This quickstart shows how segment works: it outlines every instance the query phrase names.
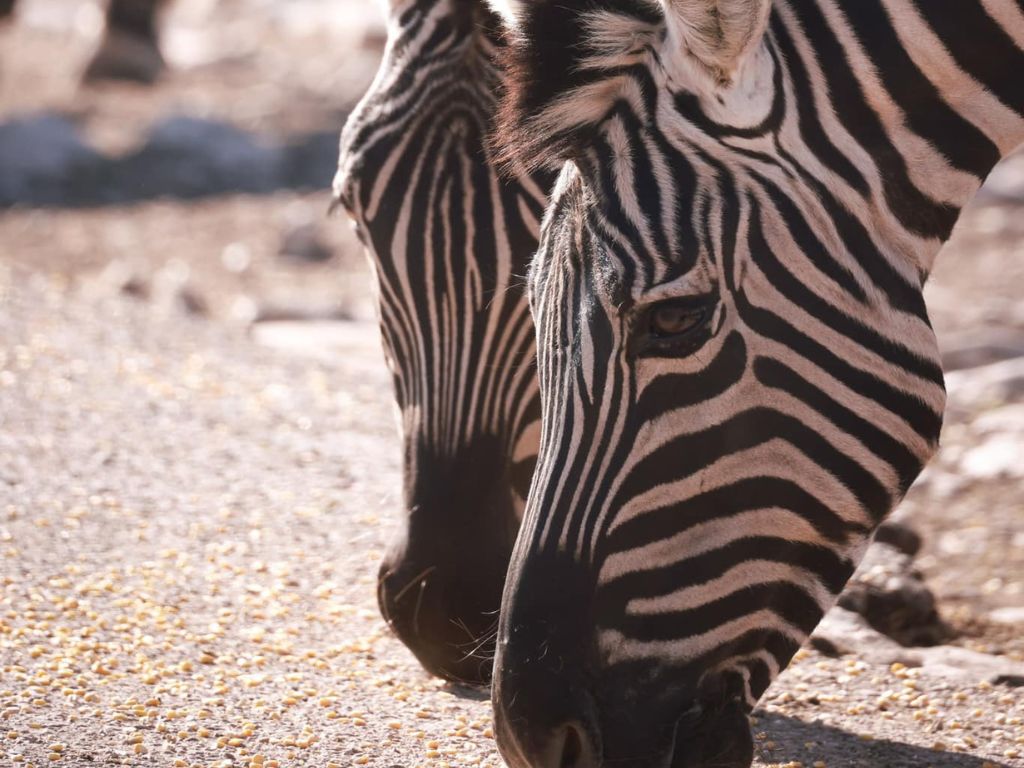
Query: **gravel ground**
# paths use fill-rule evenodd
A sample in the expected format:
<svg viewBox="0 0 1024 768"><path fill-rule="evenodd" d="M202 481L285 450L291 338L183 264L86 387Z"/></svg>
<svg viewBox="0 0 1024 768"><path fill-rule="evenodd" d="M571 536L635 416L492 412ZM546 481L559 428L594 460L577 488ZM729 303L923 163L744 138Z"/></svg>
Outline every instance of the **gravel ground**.
<svg viewBox="0 0 1024 768"><path fill-rule="evenodd" d="M497 765L486 700L428 678L382 625L373 601L376 562L393 523L399 467L385 376L372 327L358 323L319 325L265 325L254 339L177 311L159 312L151 304L8 268L2 278L3 422L0 437L0 540L4 589L0 607L0 715L6 735L0 757L27 764L240 766ZM1024 697L1016 690L923 669L905 669L806 652L772 689L755 725L762 765L927 766L1024 765Z"/></svg>
<svg viewBox="0 0 1024 768"><path fill-rule="evenodd" d="M280 189L270 194L0 212L0 759L0 765L135 766L499 766L485 697L429 679L381 623L374 601L375 569L398 512L399 468L388 377L380 359L365 268L347 226L325 217L327 193ZM950 369L950 406L941 452L897 514L925 536L918 566L939 597L941 614L960 632L950 656L884 658L865 651L834 659L806 650L771 689L756 717L758 766L903 767L1024 766L1024 689L990 684L990 673L959 662L963 647L1024 663L1024 224L1012 172L1002 182L1003 197L989 196L969 213L943 257L927 293ZM27 0L20 24L0 32L0 122L39 110L71 116L87 141L106 154L129 151L166 115L199 116L268 138L334 130L369 78L380 35L374 12L355 3L324 0L180 2L169 22L168 57L175 66L157 89L75 89L74 75L92 47L96 4L84 0Z"/></svg>

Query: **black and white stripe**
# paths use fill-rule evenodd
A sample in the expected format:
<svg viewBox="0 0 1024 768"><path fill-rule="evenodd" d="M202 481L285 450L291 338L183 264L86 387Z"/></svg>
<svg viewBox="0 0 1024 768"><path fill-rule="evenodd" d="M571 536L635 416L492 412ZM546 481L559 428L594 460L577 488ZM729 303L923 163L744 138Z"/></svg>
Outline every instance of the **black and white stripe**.
<svg viewBox="0 0 1024 768"><path fill-rule="evenodd" d="M505 570L535 461L539 436L539 402L535 375L533 328L523 288L528 261L535 248L545 199L543 175L511 174L499 177L485 140L490 131L500 79L493 60L500 41L497 21L481 4L455 0L418 0L389 8L389 41L379 75L343 130L336 194L355 222L373 267L385 357L393 375L404 449L407 528L382 569L381 606L386 618L431 671L469 681L489 678L490 665L476 658L497 613ZM482 593L474 598L457 584L470 578Z"/></svg>
<svg viewBox="0 0 1024 768"><path fill-rule="evenodd" d="M597 764L652 755L636 765L671 764L740 708L750 708L812 630L853 571L873 530L898 502L937 446L944 402L942 370L922 295L923 282L961 210L995 163L1024 140L1024 6L1013 0L669 0L529 0L506 10L515 42L505 57L510 80L502 108L504 154L562 169L545 218L529 287L537 331L543 429L540 456L504 599L494 695L503 751L512 765ZM706 740L739 745L705 761L741 765L747 748L737 735ZM532 687L573 689L561 704L548 706ZM650 725L623 727L621 711L639 706ZM678 334L659 331L662 314L690 318ZM543 656L563 667L546 675L532 669ZM700 726L678 726L692 710L702 712ZM556 599L545 591L556 577L566 588ZM553 749L551 738L577 746Z"/></svg>

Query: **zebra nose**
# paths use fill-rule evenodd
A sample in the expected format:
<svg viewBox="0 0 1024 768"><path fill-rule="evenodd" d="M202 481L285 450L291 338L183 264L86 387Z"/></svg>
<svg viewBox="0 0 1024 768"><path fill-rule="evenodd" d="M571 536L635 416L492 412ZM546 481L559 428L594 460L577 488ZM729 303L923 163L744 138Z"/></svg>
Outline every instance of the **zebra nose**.
<svg viewBox="0 0 1024 768"><path fill-rule="evenodd" d="M588 728L580 720L563 723L553 728L531 728L523 721L517 726L514 733L506 729L499 729L499 746L509 765L515 768L597 768L600 764L600 755Z"/></svg>
<svg viewBox="0 0 1024 768"><path fill-rule="evenodd" d="M507 675L498 674L492 693L495 710L495 735L501 754L511 768L597 768L601 763L601 736L597 722L597 710L594 700L584 688L556 680L546 674L532 675L529 671L512 679Z"/></svg>
<svg viewBox="0 0 1024 768"><path fill-rule="evenodd" d="M492 666L487 648L490 637L489 629L495 622L500 600L503 573L478 571L466 579L443 558L432 560L421 558L389 558L381 564L378 580L378 605L390 628L413 653L428 672L448 680L469 685L485 685L490 681Z"/></svg>

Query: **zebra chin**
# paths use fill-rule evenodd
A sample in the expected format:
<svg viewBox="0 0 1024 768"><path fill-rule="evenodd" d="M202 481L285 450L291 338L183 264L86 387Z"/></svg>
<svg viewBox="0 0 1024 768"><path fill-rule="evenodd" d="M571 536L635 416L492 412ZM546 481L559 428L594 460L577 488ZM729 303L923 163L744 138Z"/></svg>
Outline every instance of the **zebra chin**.
<svg viewBox="0 0 1024 768"><path fill-rule="evenodd" d="M741 697L710 697L705 690L684 698L671 695L640 695L625 683L613 698L593 694L585 684L567 686L536 672L512 681L498 673L496 688L503 688L495 707L496 738L500 750L510 768L599 768L606 766L633 768L749 768L753 760L753 745L746 705Z"/></svg>
<svg viewBox="0 0 1024 768"><path fill-rule="evenodd" d="M600 640L601 610L586 596L592 589L591 577L567 556L546 554L542 568L526 568L514 554L499 630L492 695L497 745L510 768L749 768L753 759L753 744L748 717L751 705L750 686L760 689L767 681L753 681L728 662L747 649L736 643L722 649L714 661L708 655L685 664L653 657L612 660ZM763 635L744 639L749 644L763 642ZM796 651L787 643L780 653Z"/></svg>

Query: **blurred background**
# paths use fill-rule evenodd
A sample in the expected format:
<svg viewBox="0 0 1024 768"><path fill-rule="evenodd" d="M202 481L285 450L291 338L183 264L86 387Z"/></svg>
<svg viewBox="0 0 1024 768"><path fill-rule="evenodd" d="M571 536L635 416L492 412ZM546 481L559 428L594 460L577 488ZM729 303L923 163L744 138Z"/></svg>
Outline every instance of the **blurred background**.
<svg viewBox="0 0 1024 768"><path fill-rule="evenodd" d="M362 716L330 698L359 678L359 701L369 712L384 699L400 717L418 699L438 690L386 635L373 606L375 570L401 496L388 379L380 357L367 267L344 216L327 217L339 129L373 77L385 40L382 9L367 0L171 0L163 10L159 39L165 68L150 70L141 83L83 77L103 44L105 6L95 0L22 0L0 24L0 563L7 609L85 593L99 611L142 602L135 636L163 638L212 666L199 687L217 684L221 659L236 663L274 649L276 675L295 675L335 651L348 655L323 694L323 711L284 678L265 683L289 705L269 705L280 721L353 729ZM1024 661L1024 154L1001 164L963 218L926 291L942 347L950 397L942 450L895 515L924 539L913 566L934 593L951 643ZM429 699L437 709L482 725L471 733L486 734L486 703ZM0 655L24 662L30 644L49 635L29 618L12 620L24 633ZM380 728L371 746L408 753L400 728ZM496 761L490 741L466 742L465 764ZM350 734L334 742L349 764L371 747ZM152 618L172 604L185 623L173 631ZM94 654L131 657L140 648L112 641ZM56 706L36 712L40 722L62 723L67 712ZM93 593L65 571L117 586ZM328 755L307 743L309 764L324 765ZM418 726L439 734L449 726L428 716ZM90 625L73 605L69 627ZM131 750L90 746L120 759ZM265 689L222 694L248 700ZM313 710L295 715L295 695ZM174 579L160 580L163 567L176 569ZM891 575L879 566L880 589ZM153 665L169 653L149 653ZM200 700L183 689L180 701Z"/></svg>
<svg viewBox="0 0 1024 768"><path fill-rule="evenodd" d="M103 41L105 4L94 0L20 0L0 28L0 202L0 242L10 263L77 276L107 271L106 277L146 292L170 280L193 308L215 318L245 323L272 313L368 315L365 278L350 285L340 273L364 268L344 218L327 222L328 191L337 161L338 134L346 116L372 79L384 44L383 11L370 0L172 0L161 5L159 43L166 65L150 85L101 78L82 81ZM122 45L107 56L124 58L128 73L148 74Z"/></svg>

